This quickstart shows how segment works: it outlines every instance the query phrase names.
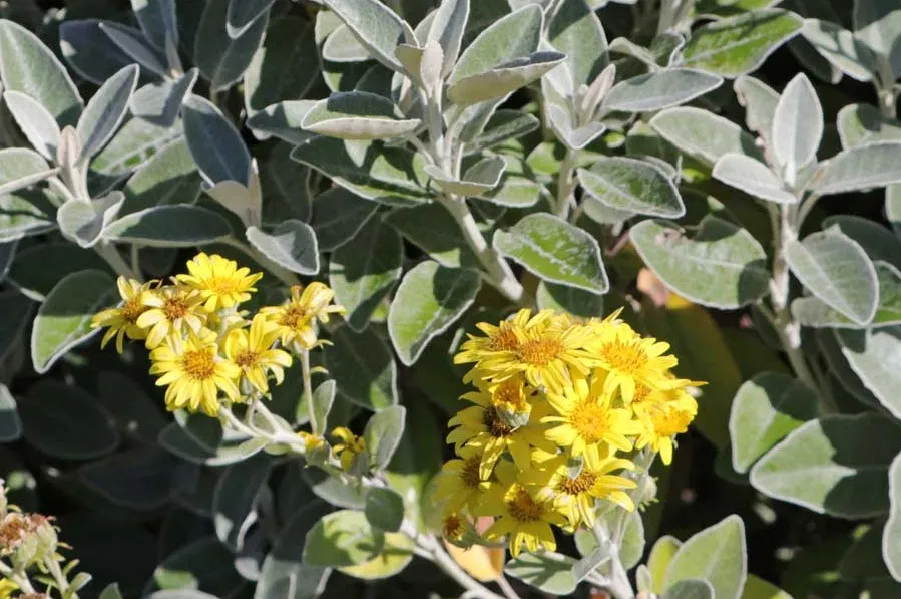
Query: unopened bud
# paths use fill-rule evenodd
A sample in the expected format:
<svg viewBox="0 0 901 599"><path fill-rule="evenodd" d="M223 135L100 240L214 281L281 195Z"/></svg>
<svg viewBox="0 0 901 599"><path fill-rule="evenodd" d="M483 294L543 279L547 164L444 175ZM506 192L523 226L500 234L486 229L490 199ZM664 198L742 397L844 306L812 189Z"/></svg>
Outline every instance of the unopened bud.
<svg viewBox="0 0 901 599"><path fill-rule="evenodd" d="M64 169L72 170L76 168L78 163L81 152L81 145L77 131L73 126L67 125L61 131L56 155L57 164Z"/></svg>
<svg viewBox="0 0 901 599"><path fill-rule="evenodd" d="M303 439L304 447L304 454L307 461L310 465L318 466L322 466L328 463L331 457L331 447L324 437L304 431L297 433Z"/></svg>

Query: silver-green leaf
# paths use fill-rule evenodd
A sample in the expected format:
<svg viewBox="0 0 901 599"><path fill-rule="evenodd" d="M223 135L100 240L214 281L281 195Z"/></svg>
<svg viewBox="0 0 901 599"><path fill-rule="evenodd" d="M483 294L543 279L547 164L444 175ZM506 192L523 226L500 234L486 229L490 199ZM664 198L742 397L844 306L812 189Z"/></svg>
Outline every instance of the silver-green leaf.
<svg viewBox="0 0 901 599"><path fill-rule="evenodd" d="M598 160L587 169L578 169L578 179L587 195L607 207L622 211L667 218L679 218L685 215L685 206L677 188L667 174L649 162L628 158L611 157Z"/></svg>
<svg viewBox="0 0 901 599"><path fill-rule="evenodd" d="M744 523L740 516L732 515L715 525L692 536L680 547L668 565L663 586L667 588L683 580L696 579L707 581L713 587L716 599L740 599L747 577L747 552Z"/></svg>
<svg viewBox="0 0 901 599"><path fill-rule="evenodd" d="M273 261L293 272L305 275L314 275L320 271L319 251L315 233L311 227L302 221L292 219L283 222L276 227L272 233L266 233L256 227L250 227L247 231L248 241L259 251Z"/></svg>
<svg viewBox="0 0 901 599"><path fill-rule="evenodd" d="M320 134L345 139L371 140L384 138L401 137L414 132L421 123L420 119L407 119L402 117L398 108L388 99L373 93L353 91L333 94L328 98L315 103L305 115L301 124L304 129Z"/></svg>

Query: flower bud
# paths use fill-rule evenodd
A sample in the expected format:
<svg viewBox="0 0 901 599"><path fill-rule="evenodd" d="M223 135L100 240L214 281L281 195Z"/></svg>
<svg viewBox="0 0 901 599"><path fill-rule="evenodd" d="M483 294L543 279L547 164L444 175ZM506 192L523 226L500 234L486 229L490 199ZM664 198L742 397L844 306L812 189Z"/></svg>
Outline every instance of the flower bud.
<svg viewBox="0 0 901 599"><path fill-rule="evenodd" d="M23 569L52 555L56 552L58 541L56 531L47 517L37 514L24 514L16 512L6 514L0 525L0 555L9 556L14 568Z"/></svg>
<svg viewBox="0 0 901 599"><path fill-rule="evenodd" d="M322 466L328 463L331 457L331 447L327 441L321 436L301 430L298 434L302 439L305 447L304 454L307 461L310 465Z"/></svg>
<svg viewBox="0 0 901 599"><path fill-rule="evenodd" d="M446 541L462 549L468 549L481 541L481 537L474 527L472 522L466 517L457 513L451 513L444 516L441 521L441 527L440 534Z"/></svg>

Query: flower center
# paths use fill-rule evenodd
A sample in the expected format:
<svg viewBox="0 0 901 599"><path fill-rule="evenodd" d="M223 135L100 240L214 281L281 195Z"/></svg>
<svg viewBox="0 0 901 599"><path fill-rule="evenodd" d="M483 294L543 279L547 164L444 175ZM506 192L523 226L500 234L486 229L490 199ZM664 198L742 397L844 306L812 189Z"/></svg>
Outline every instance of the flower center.
<svg viewBox="0 0 901 599"><path fill-rule="evenodd" d="M187 351L182 358L182 368L186 374L196 380L206 380L212 377L215 370L215 364L213 356L211 352L203 350Z"/></svg>
<svg viewBox="0 0 901 599"><path fill-rule="evenodd" d="M186 316L189 311L189 308L187 303L183 297L172 297L165 300L162 308L167 320L171 322Z"/></svg>
<svg viewBox="0 0 901 599"><path fill-rule="evenodd" d="M606 408L589 399L578 404L569 416L569 424L589 443L593 443L602 439L604 434L608 428L608 414Z"/></svg>
<svg viewBox="0 0 901 599"><path fill-rule="evenodd" d="M247 350L242 350L237 355L235 361L241 368L249 368L253 366L258 362L260 355L258 352Z"/></svg>
<svg viewBox="0 0 901 599"><path fill-rule="evenodd" d="M645 399L651 392L651 388L644 384L638 383L635 387L633 394L633 403L638 403Z"/></svg>
<svg viewBox="0 0 901 599"><path fill-rule="evenodd" d="M524 523L539 521L543 513L541 505L537 504L529 494L524 489L516 489L512 496L507 499L506 504L507 509L511 516L519 522Z"/></svg>
<svg viewBox="0 0 901 599"><path fill-rule="evenodd" d="M518 351L520 360L532 366L546 366L552 361L558 358L564 350L564 346L558 339L541 337L524 342Z"/></svg>
<svg viewBox="0 0 901 599"><path fill-rule="evenodd" d="M499 415L494 407L489 407L485 411L483 422L492 436L497 438L509 436L515 429L508 425Z"/></svg>
<svg viewBox="0 0 901 599"><path fill-rule="evenodd" d="M601 346L599 351L601 358L609 364L611 369L619 371L623 373L633 373L639 369L647 363L648 359L646 354L640 346L632 342L624 342L617 340L618 341L608 342Z"/></svg>
<svg viewBox="0 0 901 599"><path fill-rule="evenodd" d="M135 323L139 316L145 311L145 307L141 303L139 297L134 297L125 302L121 310L122 318L131 324Z"/></svg>
<svg viewBox="0 0 901 599"><path fill-rule="evenodd" d="M457 539L462 535L463 529L463 524L460 518L455 515L450 515L445 518L442 523L442 533L445 538Z"/></svg>
<svg viewBox="0 0 901 599"><path fill-rule="evenodd" d="M232 278L228 277L214 276L207 283L208 290L220 295L232 293L237 290L237 282Z"/></svg>
<svg viewBox="0 0 901 599"><path fill-rule="evenodd" d="M502 322L497 331L490 337L487 345L490 350L495 351L513 351L519 348L519 341L511 325Z"/></svg>
<svg viewBox="0 0 901 599"><path fill-rule="evenodd" d="M496 405L512 407L513 411L523 411L527 406L525 399L525 395L522 391L522 385L520 381L512 379L503 382L494 390L493 401Z"/></svg>
<svg viewBox="0 0 901 599"><path fill-rule="evenodd" d="M280 320L280 324L291 329L298 329L308 321L308 314L307 310L299 306L293 305L286 308L285 311Z"/></svg>
<svg viewBox="0 0 901 599"><path fill-rule="evenodd" d="M589 491L596 481L597 475L591 473L583 472L574 479L564 478L558 483L557 488L558 492L573 495L577 495Z"/></svg>
<svg viewBox="0 0 901 599"><path fill-rule="evenodd" d="M480 467L480 457L473 457L465 461L461 476L461 480L467 489L477 489L482 481L479 473Z"/></svg>

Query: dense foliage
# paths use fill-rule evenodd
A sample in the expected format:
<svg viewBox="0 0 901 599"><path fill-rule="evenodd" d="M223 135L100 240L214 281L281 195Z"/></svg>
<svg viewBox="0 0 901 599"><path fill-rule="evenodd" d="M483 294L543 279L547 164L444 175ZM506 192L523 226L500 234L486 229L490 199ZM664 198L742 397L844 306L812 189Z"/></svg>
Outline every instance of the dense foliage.
<svg viewBox="0 0 901 599"><path fill-rule="evenodd" d="M896 0L10 0L0 3L0 427L0 597L153 597L157 599L463 596L486 599L567 595L684 599L887 598L901 595L901 130L897 109L901 68L901 8Z"/></svg>

